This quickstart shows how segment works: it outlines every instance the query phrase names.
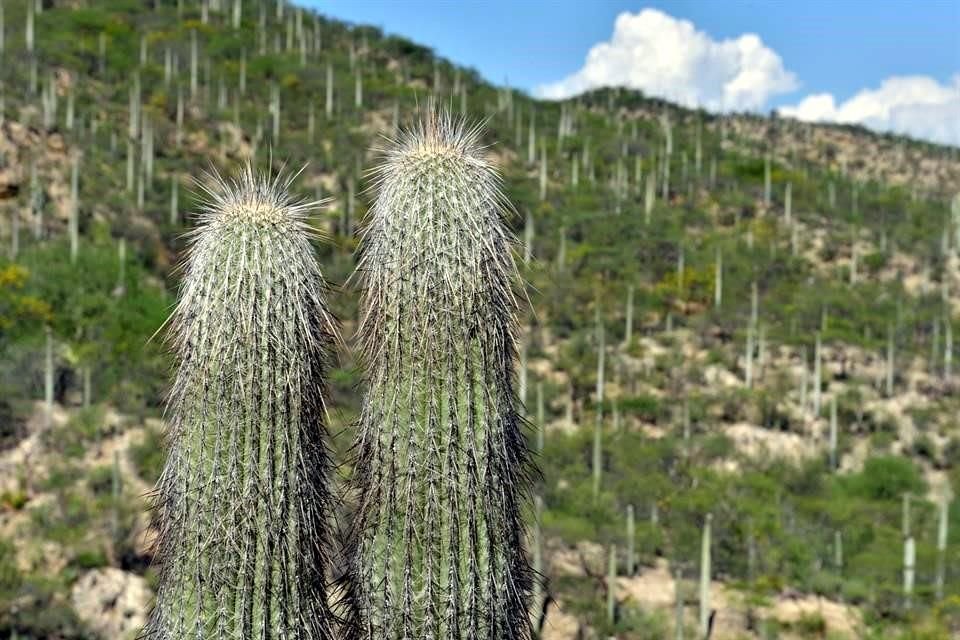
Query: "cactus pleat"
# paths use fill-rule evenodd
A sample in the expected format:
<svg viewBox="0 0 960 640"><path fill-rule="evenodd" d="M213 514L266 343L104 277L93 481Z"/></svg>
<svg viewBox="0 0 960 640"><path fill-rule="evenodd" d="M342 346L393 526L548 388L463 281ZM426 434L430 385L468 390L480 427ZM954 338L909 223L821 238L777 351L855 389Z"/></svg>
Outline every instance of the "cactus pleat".
<svg viewBox="0 0 960 640"><path fill-rule="evenodd" d="M351 599L357 619L353 636L367 640L422 639L530 639L527 609L531 578L522 543L521 507L526 498L528 453L517 412L513 380L515 354L515 270L510 239L502 218L508 206L499 189L499 176L484 158L477 131L430 109L425 121L393 142L375 176L378 193L365 226L359 272L365 285L360 333L369 386L360 421L354 486L359 495L351 553Z"/></svg>
<svg viewBox="0 0 960 640"><path fill-rule="evenodd" d="M287 195L290 179L258 177L248 168L230 182L214 176L187 257L180 300L171 319L172 343L179 366L168 404L170 454L155 492L160 524L157 546L160 574L157 601L144 633L148 638L222 640L324 640L336 638L325 592L326 540L331 501L326 479L331 465L323 438L325 417L323 382L336 329L323 297L325 284L313 255L306 217L314 203L294 201Z"/></svg>

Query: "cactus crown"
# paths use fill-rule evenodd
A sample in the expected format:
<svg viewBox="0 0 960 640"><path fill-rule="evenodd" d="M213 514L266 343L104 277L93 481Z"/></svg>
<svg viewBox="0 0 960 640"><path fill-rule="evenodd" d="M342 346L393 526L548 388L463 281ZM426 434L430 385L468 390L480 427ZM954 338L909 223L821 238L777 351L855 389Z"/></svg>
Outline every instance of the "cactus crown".
<svg viewBox="0 0 960 640"><path fill-rule="evenodd" d="M348 545L355 636L369 640L496 638L505 640L530 638L526 607L531 575L523 550L520 512L526 489L528 451L521 431L513 386L517 305L512 291L516 276L510 239L502 218L509 210L495 168L484 158L478 130L429 107L425 119L400 136L385 153L384 163L373 172L377 194L362 233L362 256L357 270L365 283L360 334L369 385L360 420L354 483L359 495L354 534Z"/></svg>
<svg viewBox="0 0 960 640"><path fill-rule="evenodd" d="M293 177L269 179L247 168L229 182L214 173L204 190L207 200L198 215L199 226L191 232L180 300L171 317L171 341L179 363L168 406L170 451L154 497L161 522L157 545L160 574L157 602L144 636L162 638L330 640L336 636L325 592L327 521L332 510L327 478L331 464L323 441L325 377L336 328L323 297L324 282L313 254L306 216L315 203L294 200L286 193Z"/></svg>

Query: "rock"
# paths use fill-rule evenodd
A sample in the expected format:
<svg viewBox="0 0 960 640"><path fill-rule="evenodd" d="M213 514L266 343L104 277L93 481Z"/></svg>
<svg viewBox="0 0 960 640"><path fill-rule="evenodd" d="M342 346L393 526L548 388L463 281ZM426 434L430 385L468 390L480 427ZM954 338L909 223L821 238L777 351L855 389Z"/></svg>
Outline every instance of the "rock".
<svg viewBox="0 0 960 640"><path fill-rule="evenodd" d="M87 572L74 585L72 591L72 603L76 612L83 622L104 640L132 640L137 637L146 621L148 609L152 594L145 581L142 577L114 568L106 568Z"/></svg>
<svg viewBox="0 0 960 640"><path fill-rule="evenodd" d="M581 627L576 617L564 611L561 603L552 603L548 610L544 625L543 631L541 636L542 640L576 640Z"/></svg>

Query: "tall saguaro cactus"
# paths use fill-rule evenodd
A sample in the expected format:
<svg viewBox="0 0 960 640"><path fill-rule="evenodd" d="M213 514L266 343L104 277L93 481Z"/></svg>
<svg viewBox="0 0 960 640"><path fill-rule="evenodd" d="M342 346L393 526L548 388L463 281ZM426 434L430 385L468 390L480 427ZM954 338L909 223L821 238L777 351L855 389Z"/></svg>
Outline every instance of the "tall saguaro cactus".
<svg viewBox="0 0 960 640"><path fill-rule="evenodd" d="M157 546L160 574L156 605L145 629L145 637L165 640L257 638L261 640L332 640L335 636L325 593L326 541L330 494L326 480L331 463L321 435L325 420L323 381L336 328L324 302L324 281L312 253L306 217L314 203L293 200L286 192L292 179L257 177L249 167L230 182L214 175L214 186L204 187L208 201L201 211L186 263L180 300L171 319L172 345L179 363L169 402L169 456L155 492L161 525Z"/></svg>
<svg viewBox="0 0 960 640"><path fill-rule="evenodd" d="M509 208L501 193L499 176L483 155L478 131L429 106L423 120L393 143L375 174L378 191L363 236L359 273L365 282L360 335L369 386L360 417L354 487L359 497L353 532L347 546L350 562L348 602L354 615L348 637L368 640L497 638L503 640L531 638L527 607L532 576L522 545L521 504L526 493L528 451L521 429L513 383L517 331L513 287L516 271L503 213Z"/></svg>

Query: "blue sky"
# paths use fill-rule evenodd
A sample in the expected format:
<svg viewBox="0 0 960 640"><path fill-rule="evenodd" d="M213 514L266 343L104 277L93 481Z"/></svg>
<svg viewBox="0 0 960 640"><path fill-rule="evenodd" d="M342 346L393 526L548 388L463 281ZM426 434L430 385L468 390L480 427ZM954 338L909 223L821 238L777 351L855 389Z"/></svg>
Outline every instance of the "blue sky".
<svg viewBox="0 0 960 640"><path fill-rule="evenodd" d="M599 84L624 84L683 102L709 108L764 111L774 107L802 119L858 122L880 129L902 130L918 136L960 145L960 0L826 2L685 0L637 2L619 0L442 2L385 0L305 0L306 5L343 20L375 25L428 46L457 63L476 68L488 80L510 84L540 95L559 98ZM591 57L594 63L584 66L589 51L601 43L609 43ZM743 37L754 33L760 41ZM626 12L631 19L617 21Z"/></svg>

